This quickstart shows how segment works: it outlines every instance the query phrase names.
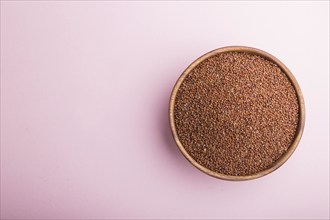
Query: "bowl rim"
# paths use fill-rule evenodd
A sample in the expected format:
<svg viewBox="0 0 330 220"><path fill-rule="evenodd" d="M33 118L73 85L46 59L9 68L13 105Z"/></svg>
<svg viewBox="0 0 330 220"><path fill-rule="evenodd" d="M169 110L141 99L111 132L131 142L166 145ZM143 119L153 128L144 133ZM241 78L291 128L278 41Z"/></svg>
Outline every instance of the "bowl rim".
<svg viewBox="0 0 330 220"><path fill-rule="evenodd" d="M303 133L305 122L305 108L303 95L301 90L297 81L291 72L282 62L272 55L262 50L256 48L244 46L228 46L216 49L206 53L198 58L189 65L180 76L176 82L173 89L170 97L169 110L169 117L171 132L176 144L180 151L189 162L198 169L203 172L213 177L224 180L237 181L250 180L262 177L274 171L284 164L290 157L293 153L297 147L301 139ZM293 141L291 145L285 153L270 167L266 169L250 175L240 176L235 176L223 174L213 171L203 166L193 159L185 149L180 141L176 130L174 116L174 109L175 101L178 90L186 76L200 63L210 57L220 53L224 53L226 52L246 52L252 54L258 55L276 64L286 75L291 82L296 92L297 97L299 106L299 114L297 130Z"/></svg>

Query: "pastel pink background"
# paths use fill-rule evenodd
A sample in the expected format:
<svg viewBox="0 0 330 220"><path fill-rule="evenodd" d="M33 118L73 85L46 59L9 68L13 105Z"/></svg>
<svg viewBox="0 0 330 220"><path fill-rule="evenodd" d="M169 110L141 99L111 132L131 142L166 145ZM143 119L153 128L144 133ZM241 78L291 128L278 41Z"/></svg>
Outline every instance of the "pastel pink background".
<svg viewBox="0 0 330 220"><path fill-rule="evenodd" d="M107 218L214 218L218 219L269 218L329 219L329 2L158 2L18 1L1 1L1 219L11 219L82 218L86 219ZM260 48L276 56L290 68L300 84L305 98L307 112L305 131L300 144L293 156L280 169L265 177L248 182L229 182L216 179L203 174L188 163L180 153L171 137L167 112L170 93L176 80L186 67L199 56L213 49L229 45L244 45Z"/></svg>

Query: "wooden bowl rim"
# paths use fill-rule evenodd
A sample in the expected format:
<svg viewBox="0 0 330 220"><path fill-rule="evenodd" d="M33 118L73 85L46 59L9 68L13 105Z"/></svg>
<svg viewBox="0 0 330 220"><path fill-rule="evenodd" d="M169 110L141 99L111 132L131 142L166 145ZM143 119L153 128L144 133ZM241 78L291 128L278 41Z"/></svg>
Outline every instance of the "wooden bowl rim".
<svg viewBox="0 0 330 220"><path fill-rule="evenodd" d="M297 147L302 136L304 128L305 120L305 109L303 96L301 90L297 81L291 72L282 62L272 55L262 50L250 47L242 46L227 46L229 47L224 47L213 50L203 55L190 64L181 75L178 79L175 85L171 94L169 108L169 115L170 125L173 137L177 145L181 152L190 163L203 172L213 177L225 180L236 181L250 180L258 178L268 174L276 170L288 160L293 153ZM176 96L177 92L183 81L190 71L206 59L217 54L225 52L245 52L258 55L278 65L278 66L287 76L291 82L295 90L298 99L299 107L299 116L298 125L296 133L294 140L292 144L284 154L270 167L254 174L243 176L235 176L227 175L212 171L195 161L184 148L180 141L176 130L174 116L174 108Z"/></svg>

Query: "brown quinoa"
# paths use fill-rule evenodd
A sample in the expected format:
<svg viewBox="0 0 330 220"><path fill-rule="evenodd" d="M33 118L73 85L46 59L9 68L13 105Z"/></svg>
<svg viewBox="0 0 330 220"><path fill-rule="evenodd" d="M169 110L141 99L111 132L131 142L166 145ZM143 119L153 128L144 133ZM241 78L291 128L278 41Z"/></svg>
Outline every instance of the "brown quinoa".
<svg viewBox="0 0 330 220"><path fill-rule="evenodd" d="M294 140L298 124L299 110L297 95L291 82L279 67L271 61L254 54L243 52L226 52L209 57L195 67L184 79L177 92L174 107L174 117L177 134L182 145L195 161L208 169L225 175L240 176L251 175L268 168L286 152Z"/></svg>

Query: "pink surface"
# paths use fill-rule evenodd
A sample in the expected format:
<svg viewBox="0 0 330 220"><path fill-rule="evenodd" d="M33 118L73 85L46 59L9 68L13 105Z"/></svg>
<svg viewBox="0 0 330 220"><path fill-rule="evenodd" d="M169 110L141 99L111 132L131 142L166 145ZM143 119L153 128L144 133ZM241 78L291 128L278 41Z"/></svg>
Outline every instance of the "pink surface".
<svg viewBox="0 0 330 220"><path fill-rule="evenodd" d="M227 218L329 218L329 2L255 2L251 3L235 2L88 2L84 1L56 2L1 1L1 219L85 218ZM265 177L248 182L229 182L216 179L203 174L188 163L176 147L169 130L167 111L170 93L176 80L185 68L195 59L210 50L227 45L244 45L260 48L276 56L291 69L301 86L306 101L307 117L304 135L294 155L280 169Z"/></svg>

